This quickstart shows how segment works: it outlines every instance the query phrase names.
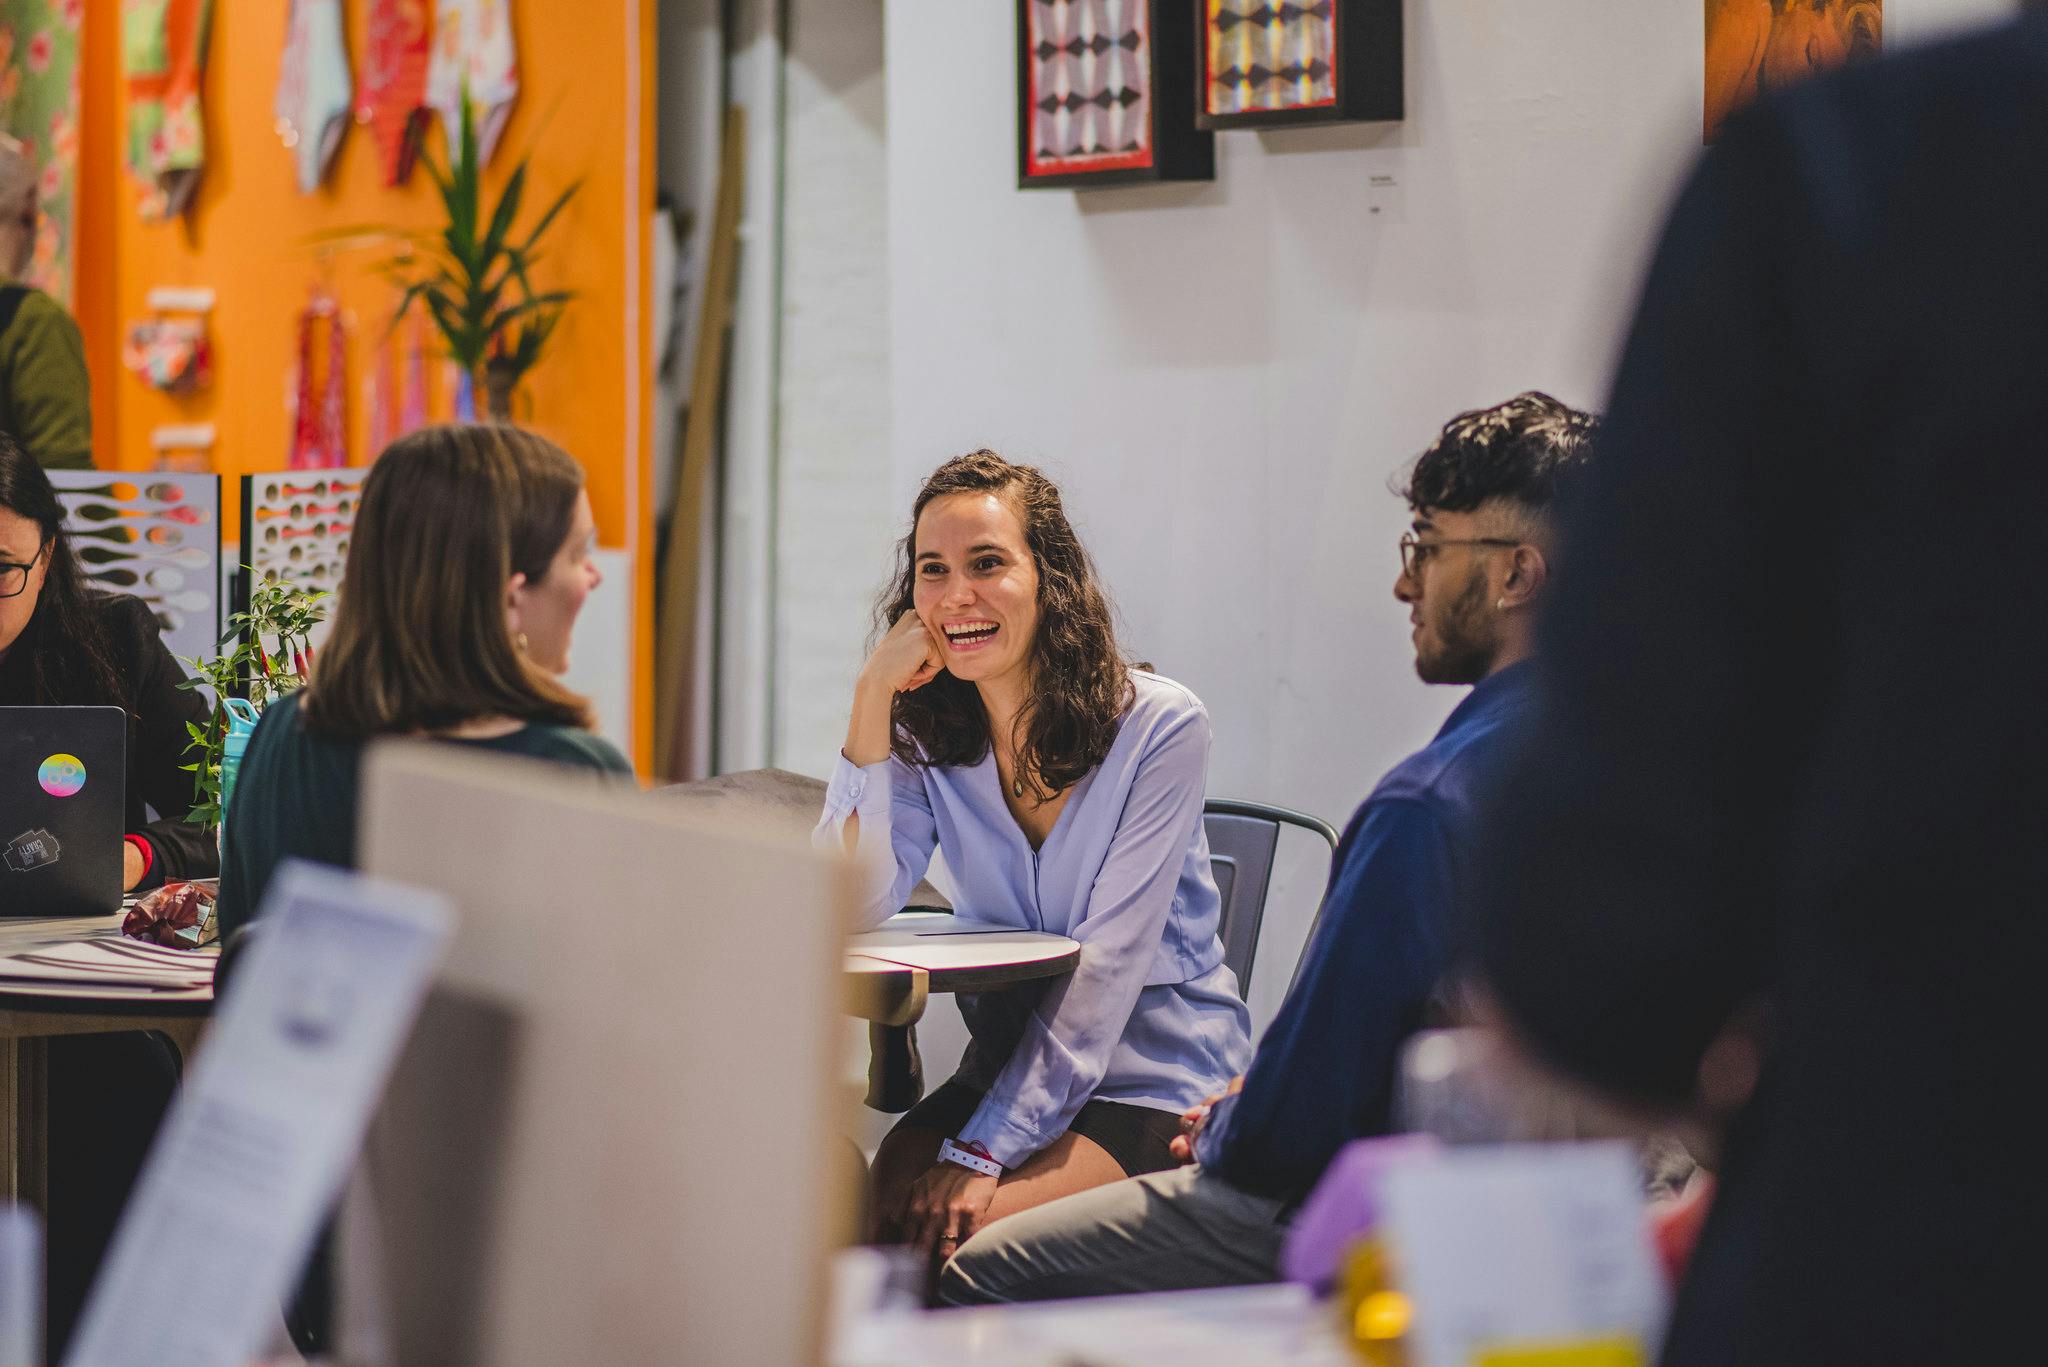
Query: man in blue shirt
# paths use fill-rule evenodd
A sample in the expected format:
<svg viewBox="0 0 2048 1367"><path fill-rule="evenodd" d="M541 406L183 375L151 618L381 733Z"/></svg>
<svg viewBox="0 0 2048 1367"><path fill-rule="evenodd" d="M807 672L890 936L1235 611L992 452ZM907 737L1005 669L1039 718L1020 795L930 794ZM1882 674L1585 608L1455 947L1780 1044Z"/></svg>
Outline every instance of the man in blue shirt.
<svg viewBox="0 0 2048 1367"><path fill-rule="evenodd" d="M1405 492L1415 518L1403 538L1395 595L1410 607L1417 672L1426 683L1474 686L1429 745L1389 771L1349 822L1297 980L1244 1075L1229 1093L1189 1112L1176 1152L1196 1162L1055 1201L993 1224L964 1244L942 1273L940 1298L954 1304L1167 1290L1272 1281L1290 1215L1343 1144L1389 1130L1400 1051L1448 990L1460 948L1454 917L1465 875L1481 854L1480 807L1530 706L1534 608L1551 573L1553 499L1585 460L1596 420L1533 391L1453 419L1410 470Z"/></svg>

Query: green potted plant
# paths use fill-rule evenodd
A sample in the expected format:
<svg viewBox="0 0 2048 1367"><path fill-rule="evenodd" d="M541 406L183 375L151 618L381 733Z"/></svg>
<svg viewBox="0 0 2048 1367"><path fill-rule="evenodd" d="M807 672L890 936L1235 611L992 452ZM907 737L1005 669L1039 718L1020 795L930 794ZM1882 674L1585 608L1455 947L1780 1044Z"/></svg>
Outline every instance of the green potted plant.
<svg viewBox="0 0 2048 1367"><path fill-rule="evenodd" d="M196 761L181 767L194 774L194 805L187 819L218 825L221 815L221 766L229 719L219 699L243 696L259 712L274 700L303 686L308 676L311 631L325 618L327 593L284 579L264 579L251 573L256 582L247 609L232 614L219 644L234 648L212 659L185 659L192 675L180 687L210 689L216 701L213 714L205 726L188 723L188 753L197 752Z"/></svg>
<svg viewBox="0 0 2048 1367"><path fill-rule="evenodd" d="M444 169L429 152L421 157L435 183L447 220L438 234L405 234L411 246L385 269L404 290L393 324L416 300L423 304L454 359L483 396L486 415L497 420L510 420L514 391L541 355L573 291L535 291L531 276L542 238L581 185L579 181L562 190L526 231L514 233L527 182L529 158L521 156L494 205L486 202L473 115L464 100L456 155Z"/></svg>

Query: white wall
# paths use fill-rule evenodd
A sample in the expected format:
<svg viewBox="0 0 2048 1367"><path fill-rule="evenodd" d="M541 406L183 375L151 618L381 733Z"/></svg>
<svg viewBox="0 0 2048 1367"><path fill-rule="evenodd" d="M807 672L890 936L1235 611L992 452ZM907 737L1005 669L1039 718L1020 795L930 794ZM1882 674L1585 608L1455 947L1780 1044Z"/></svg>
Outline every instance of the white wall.
<svg viewBox="0 0 2048 1367"><path fill-rule="evenodd" d="M777 451L775 660L770 761L781 767L825 775L843 739L852 684L859 665L873 598L887 569L893 524L888 473L890 426L883 0L789 0L785 94L784 213Z"/></svg>
<svg viewBox="0 0 2048 1367"><path fill-rule="evenodd" d="M1452 413L1538 386L1578 404L1597 405L1644 252L1675 180L1698 152L1703 22L1698 0L1411 0L1407 13L1408 118L1401 124L1219 134L1214 184L1068 192L1014 188L1014 7L1010 0L890 0L888 7L888 208L895 507L943 457L984 444L1051 468L1128 621L1127 646L1204 697L1217 729L1210 792L1291 803L1341 822L1386 767L1424 742L1460 694L1421 686L1412 675L1405 612L1390 594L1405 511L1386 483ZM2004 5L1984 0L1892 0L1892 41ZM1252 1002L1263 1020L1285 985L1293 941L1262 964ZM1299 935L1320 869L1297 873L1275 932Z"/></svg>

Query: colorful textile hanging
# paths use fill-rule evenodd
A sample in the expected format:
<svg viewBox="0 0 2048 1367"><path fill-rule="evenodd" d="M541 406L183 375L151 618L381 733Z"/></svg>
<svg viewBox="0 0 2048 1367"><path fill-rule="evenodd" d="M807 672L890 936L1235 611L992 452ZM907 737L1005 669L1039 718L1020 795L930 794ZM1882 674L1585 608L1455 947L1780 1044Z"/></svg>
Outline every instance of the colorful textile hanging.
<svg viewBox="0 0 2048 1367"><path fill-rule="evenodd" d="M337 468L348 464L344 428L344 406L346 387L346 329L338 303L326 292L316 291L300 314L292 441L287 460L288 469ZM324 331L326 338L324 371L316 388L315 357L319 335Z"/></svg>
<svg viewBox="0 0 2048 1367"><path fill-rule="evenodd" d="M79 67L85 0L0 0L0 127L22 143L38 173L39 221L25 281L69 305L72 295L73 251L80 113Z"/></svg>
<svg viewBox="0 0 2048 1367"><path fill-rule="evenodd" d="M145 222L159 221L183 214L195 198L204 161L201 85L213 6L211 0L123 0L122 59L128 102L126 163L145 188L138 210Z"/></svg>
<svg viewBox="0 0 2048 1367"><path fill-rule="evenodd" d="M294 153L298 190L310 194L324 181L348 125L353 91L339 0L291 0L285 44L273 106L277 130L287 149Z"/></svg>
<svg viewBox="0 0 2048 1367"><path fill-rule="evenodd" d="M519 89L518 65L508 0L438 0L426 100L441 116L452 162L460 142L461 100L466 91L473 112L480 164L487 164L505 127Z"/></svg>

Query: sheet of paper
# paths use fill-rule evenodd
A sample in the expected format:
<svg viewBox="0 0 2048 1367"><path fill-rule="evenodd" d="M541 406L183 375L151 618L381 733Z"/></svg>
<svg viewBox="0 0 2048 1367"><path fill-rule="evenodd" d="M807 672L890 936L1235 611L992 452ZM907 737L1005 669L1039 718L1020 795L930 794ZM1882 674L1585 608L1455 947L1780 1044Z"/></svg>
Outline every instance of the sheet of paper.
<svg viewBox="0 0 2048 1367"><path fill-rule="evenodd" d="M0 1205L0 1367L39 1367L43 1296L43 1258L40 1222L32 1210L22 1205Z"/></svg>
<svg viewBox="0 0 2048 1367"><path fill-rule="evenodd" d="M359 1148L364 1130L453 930L451 905L439 896L313 865L288 863L274 880L260 929L146 1163L90 1296L67 1362L70 1367L220 1367L249 1361L270 1338L283 1302Z"/></svg>
<svg viewBox="0 0 2048 1367"><path fill-rule="evenodd" d="M1616 1142L1460 1147L1404 1161L1389 1171L1384 1189L1389 1235L1401 1263L1403 1287L1416 1309L1410 1347L1415 1367L1469 1367L1506 1348L1545 1346L1552 1351L1574 1344L1612 1346L1616 1339L1633 1340L1644 1363L1655 1360L1668 1300L1647 1231L1638 1160L1633 1146Z"/></svg>

